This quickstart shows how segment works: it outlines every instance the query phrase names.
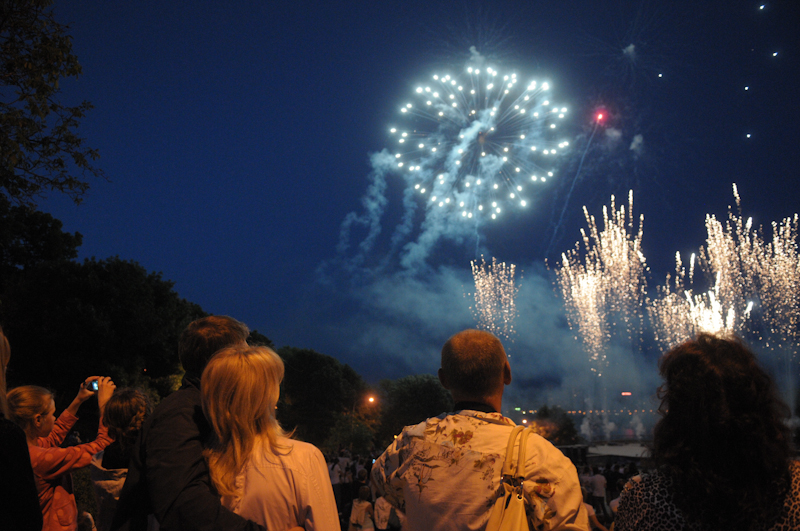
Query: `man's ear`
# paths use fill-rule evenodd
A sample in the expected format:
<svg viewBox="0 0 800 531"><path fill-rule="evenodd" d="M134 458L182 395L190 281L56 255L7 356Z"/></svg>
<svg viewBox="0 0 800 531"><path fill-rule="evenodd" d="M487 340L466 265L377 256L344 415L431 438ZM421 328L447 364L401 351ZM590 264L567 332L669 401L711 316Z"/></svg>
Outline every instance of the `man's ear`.
<svg viewBox="0 0 800 531"><path fill-rule="evenodd" d="M507 358L505 361L504 368L504 382L505 386L510 384L512 380L510 366L510 365Z"/></svg>
<svg viewBox="0 0 800 531"><path fill-rule="evenodd" d="M442 368L438 368L438 378L441 384L444 388L449 390L449 388Z"/></svg>

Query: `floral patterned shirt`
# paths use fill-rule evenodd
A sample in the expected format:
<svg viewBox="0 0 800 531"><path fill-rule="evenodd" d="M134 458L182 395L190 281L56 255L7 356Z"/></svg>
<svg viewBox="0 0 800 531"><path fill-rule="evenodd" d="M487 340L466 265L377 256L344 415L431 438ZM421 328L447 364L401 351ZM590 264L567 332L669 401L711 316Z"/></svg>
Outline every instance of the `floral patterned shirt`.
<svg viewBox="0 0 800 531"><path fill-rule="evenodd" d="M485 530L495 500L502 493L501 474L509 436L515 423L498 413L487 413L471 410L463 410L452 414L443 414L414 426L407 426L375 463L372 470L372 484L393 505L406 513L407 522L404 528L412 531L423 530ZM538 435L531 434L527 440L525 492L528 503L531 530L589 530L588 518L584 508L576 470L572 462L550 443Z"/></svg>

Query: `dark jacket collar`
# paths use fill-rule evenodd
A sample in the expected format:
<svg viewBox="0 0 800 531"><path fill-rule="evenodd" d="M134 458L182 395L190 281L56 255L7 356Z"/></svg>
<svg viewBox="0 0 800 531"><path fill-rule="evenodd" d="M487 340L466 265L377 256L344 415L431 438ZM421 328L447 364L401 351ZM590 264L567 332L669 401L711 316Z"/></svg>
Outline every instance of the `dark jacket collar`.
<svg viewBox="0 0 800 531"><path fill-rule="evenodd" d="M190 373L185 373L182 379L181 385L181 389L191 388L200 389L200 377Z"/></svg>
<svg viewBox="0 0 800 531"><path fill-rule="evenodd" d="M472 410L487 413L496 413L497 411L491 406L487 404L480 402L465 401L461 401L456 403L454 407L454 411L468 410Z"/></svg>

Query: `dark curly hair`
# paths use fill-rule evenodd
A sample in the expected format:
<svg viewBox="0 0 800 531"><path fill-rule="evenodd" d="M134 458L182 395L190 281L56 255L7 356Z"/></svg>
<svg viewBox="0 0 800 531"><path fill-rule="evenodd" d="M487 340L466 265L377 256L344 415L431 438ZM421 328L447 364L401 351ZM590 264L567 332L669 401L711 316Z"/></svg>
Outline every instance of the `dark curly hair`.
<svg viewBox="0 0 800 531"><path fill-rule="evenodd" d="M119 443L123 451L128 451L133 445L145 419L152 410L151 402L146 394L138 389L130 388L116 389L106 404L103 416L103 423L107 426L109 434L115 441Z"/></svg>
<svg viewBox="0 0 800 531"><path fill-rule="evenodd" d="M789 468L793 453L791 434L785 422L789 415L789 408L779 399L772 379L759 365L753 352L738 337L720 337L704 333L672 349L661 358L659 367L664 383L659 389L661 419L654 429L653 457L661 470L673 479L675 504L682 510L688 521L699 521L709 528L724 529L748 529L753 522L768 522L778 517L791 480Z"/></svg>

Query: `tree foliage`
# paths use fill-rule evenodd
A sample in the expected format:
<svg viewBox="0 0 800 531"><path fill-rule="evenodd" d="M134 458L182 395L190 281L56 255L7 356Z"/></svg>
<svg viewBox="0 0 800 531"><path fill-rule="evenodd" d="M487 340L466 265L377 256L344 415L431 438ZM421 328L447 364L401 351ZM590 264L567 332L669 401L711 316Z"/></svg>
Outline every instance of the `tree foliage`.
<svg viewBox="0 0 800 531"><path fill-rule="evenodd" d="M549 441L556 446L577 444L580 439L573 421L565 411L557 406L549 406L545 405L538 409L534 420L530 425L534 431Z"/></svg>
<svg viewBox="0 0 800 531"><path fill-rule="evenodd" d="M343 412L336 415L334 424L323 444L319 447L327 455L336 455L340 448L346 448L354 454L365 456L370 454L374 448L374 439L375 433L371 422L359 415L348 412Z"/></svg>
<svg viewBox="0 0 800 531"><path fill-rule="evenodd" d="M378 435L379 446L385 448L398 433L406 426L418 423L447 411L451 411L454 405L451 395L441 384L436 376L425 374L409 376L395 380L384 380L380 382L381 392L381 420Z"/></svg>
<svg viewBox="0 0 800 531"><path fill-rule="evenodd" d="M0 295L4 285L13 281L14 276L23 270L41 263L76 259L78 254L77 250L82 242L82 235L77 232L73 234L62 231L62 223L48 214L36 210L26 205L13 206L0 195Z"/></svg>
<svg viewBox="0 0 800 531"><path fill-rule="evenodd" d="M278 406L278 419L286 429L295 429L297 438L323 447L342 413L355 411L359 398L367 392L367 385L359 375L350 367L329 356L307 349L300 349L292 347L282 347L278 352L285 362L285 373L280 400Z"/></svg>
<svg viewBox="0 0 800 531"><path fill-rule="evenodd" d="M84 140L77 133L80 122L92 105L87 100L75 106L68 106L59 101L61 79L79 76L81 68L72 50L72 39L67 33L68 27L55 21L51 0L4 0L0 5L0 190L9 198L18 203L32 204L34 197L50 190L66 193L77 203L88 188L87 175L102 176L104 172L92 164L99 156L97 150L84 146Z"/></svg>
<svg viewBox="0 0 800 531"><path fill-rule="evenodd" d="M160 273L149 272L139 264L115 257L104 260L87 260L82 263L67 261L46 262L26 268L15 276L15 282L5 290L1 309L5 329L12 346L13 379L18 383L36 383L70 394L83 379L92 375L109 375L136 381L138 374L150 379L167 377L179 371L177 348L179 334L189 322L205 314L199 306L180 298L173 288L173 283L162 278Z"/></svg>

